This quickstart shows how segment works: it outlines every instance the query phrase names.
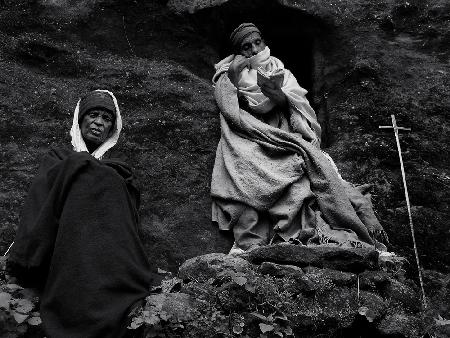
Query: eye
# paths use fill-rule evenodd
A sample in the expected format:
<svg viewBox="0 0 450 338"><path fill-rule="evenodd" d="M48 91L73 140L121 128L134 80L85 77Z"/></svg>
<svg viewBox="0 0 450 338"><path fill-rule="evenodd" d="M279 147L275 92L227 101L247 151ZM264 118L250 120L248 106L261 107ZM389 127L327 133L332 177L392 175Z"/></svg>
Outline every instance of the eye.
<svg viewBox="0 0 450 338"><path fill-rule="evenodd" d="M250 44L245 44L242 46L242 50L246 51L249 50L250 46Z"/></svg>
<svg viewBox="0 0 450 338"><path fill-rule="evenodd" d="M256 45L260 45L261 43L261 39L257 39L255 42Z"/></svg>
<svg viewBox="0 0 450 338"><path fill-rule="evenodd" d="M103 114L103 119L108 122L111 122L112 120L112 116L108 115L110 114L105 114L104 116Z"/></svg>
<svg viewBox="0 0 450 338"><path fill-rule="evenodd" d="M92 118L96 118L98 115L98 113L94 112L90 112L89 111L88 116Z"/></svg>

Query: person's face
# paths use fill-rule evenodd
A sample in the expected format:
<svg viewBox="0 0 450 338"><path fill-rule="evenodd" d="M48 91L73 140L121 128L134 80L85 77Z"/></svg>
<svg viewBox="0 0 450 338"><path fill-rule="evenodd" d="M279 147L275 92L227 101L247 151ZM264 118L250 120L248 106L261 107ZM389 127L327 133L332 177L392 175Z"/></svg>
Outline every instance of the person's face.
<svg viewBox="0 0 450 338"><path fill-rule="evenodd" d="M257 32L253 32L242 41L240 50L240 54L248 58L259 53L261 51L266 47L266 45L260 34Z"/></svg>
<svg viewBox="0 0 450 338"><path fill-rule="evenodd" d="M98 146L102 144L108 137L110 135L111 129L114 123L114 117L113 113L105 110L99 109L93 109L83 116L82 120L80 124L81 133L85 142Z"/></svg>

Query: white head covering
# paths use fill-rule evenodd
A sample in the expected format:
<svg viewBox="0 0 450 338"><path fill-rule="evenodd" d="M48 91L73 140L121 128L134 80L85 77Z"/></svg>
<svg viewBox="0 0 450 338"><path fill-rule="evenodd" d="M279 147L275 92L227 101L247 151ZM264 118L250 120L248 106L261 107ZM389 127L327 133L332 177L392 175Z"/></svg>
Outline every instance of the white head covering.
<svg viewBox="0 0 450 338"><path fill-rule="evenodd" d="M106 93L110 95L113 101L115 108L115 122L113 128L114 128L113 132L96 150L91 153L91 155L100 160L106 152L110 149L117 143L122 127L122 120L120 112L117 101L113 93L107 90L96 90L94 91L102 92ZM74 112L73 123L71 128L70 133L72 139L71 142L73 146L73 150L77 152L88 151L86 145L82 136L78 118L79 114L80 103L81 99L79 99Z"/></svg>

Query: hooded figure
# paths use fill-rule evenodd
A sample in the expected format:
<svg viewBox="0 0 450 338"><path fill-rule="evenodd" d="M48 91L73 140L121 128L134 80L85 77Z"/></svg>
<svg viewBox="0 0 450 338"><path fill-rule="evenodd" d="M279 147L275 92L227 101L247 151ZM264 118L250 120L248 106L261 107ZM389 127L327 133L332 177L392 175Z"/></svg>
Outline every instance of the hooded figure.
<svg viewBox="0 0 450 338"><path fill-rule="evenodd" d="M151 282L149 263L138 235L138 223L139 191L131 168L121 159L115 157L111 149L117 142L122 125L122 121L117 101L112 93L104 90L98 90L90 93L79 101L76 107L71 131L73 150L59 148L50 150L45 156L28 194L22 213L15 241L10 253L8 264L11 271L25 286L37 287L41 292L40 312L47 337L122 337L126 332L126 314L132 305L146 296Z"/></svg>
<svg viewBox="0 0 450 338"><path fill-rule="evenodd" d="M373 246L376 242L373 236L384 231L373 213L369 196L364 196L356 189L341 178L331 158L320 149L321 128L315 113L305 96L307 91L300 86L292 73L284 67L282 61L272 55L259 30L254 24L244 23L234 30L230 37L233 53L215 65L216 72L213 78L215 89L215 98L220 110L221 136L217 149L211 184L212 208L212 218L222 230L233 230L235 242L230 253L239 253L253 247L272 243L292 241L309 245L325 244L354 247Z"/></svg>
<svg viewBox="0 0 450 338"><path fill-rule="evenodd" d="M112 127L107 135L107 139L103 140L99 145L91 154L97 159L101 159L105 153L117 143L122 127L122 119L116 98L112 93L106 90L96 90L89 93L78 101L74 114L72 127L70 131L70 134L72 138L72 145L75 152L88 151L88 148L85 141L86 135L83 135L80 126L87 114L97 110L108 112L112 114L113 122Z"/></svg>

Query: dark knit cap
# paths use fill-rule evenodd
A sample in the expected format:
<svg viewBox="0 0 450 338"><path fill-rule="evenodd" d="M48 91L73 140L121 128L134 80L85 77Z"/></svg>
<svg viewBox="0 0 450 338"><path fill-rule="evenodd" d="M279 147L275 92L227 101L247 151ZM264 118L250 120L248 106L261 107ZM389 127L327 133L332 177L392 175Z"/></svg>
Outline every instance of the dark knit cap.
<svg viewBox="0 0 450 338"><path fill-rule="evenodd" d="M112 98L108 93L104 92L96 91L92 91L87 94L81 99L79 109L79 120L81 120L86 113L93 109L103 109L108 111L112 113L116 116L116 108L114 102Z"/></svg>
<svg viewBox="0 0 450 338"><path fill-rule="evenodd" d="M237 50L240 49L242 41L248 36L253 33L256 32L260 34L261 36L261 33L259 29L252 23L242 23L234 30L230 36L230 40L233 47L233 49Z"/></svg>

